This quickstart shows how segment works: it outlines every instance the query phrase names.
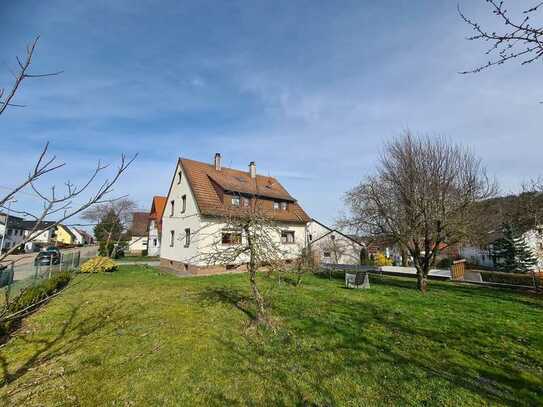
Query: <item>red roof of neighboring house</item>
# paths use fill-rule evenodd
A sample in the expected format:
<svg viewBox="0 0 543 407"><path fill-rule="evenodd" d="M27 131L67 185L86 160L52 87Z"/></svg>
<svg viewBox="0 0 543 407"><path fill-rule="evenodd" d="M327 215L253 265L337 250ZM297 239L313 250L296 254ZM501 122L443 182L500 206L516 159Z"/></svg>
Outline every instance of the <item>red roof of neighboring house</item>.
<svg viewBox="0 0 543 407"><path fill-rule="evenodd" d="M161 196L155 196L154 195L152 204L151 211L149 215L149 219L157 221L161 220L164 212L167 200L167 197Z"/></svg>
<svg viewBox="0 0 543 407"><path fill-rule="evenodd" d="M220 216L226 215L229 209L225 204L221 194L226 192L257 197L257 201L271 205L273 200L288 202L288 210L269 210L272 220L289 222L306 223L311 220L298 203L275 178L256 174L256 178L251 178L249 172L223 167L218 171L214 165L182 158L179 161L192 189L199 209L203 215Z"/></svg>

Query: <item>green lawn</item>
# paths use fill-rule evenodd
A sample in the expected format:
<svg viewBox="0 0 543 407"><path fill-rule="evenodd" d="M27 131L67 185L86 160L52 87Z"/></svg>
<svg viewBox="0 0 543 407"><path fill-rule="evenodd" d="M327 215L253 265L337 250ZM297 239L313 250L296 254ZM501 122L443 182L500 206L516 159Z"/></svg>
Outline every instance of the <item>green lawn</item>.
<svg viewBox="0 0 543 407"><path fill-rule="evenodd" d="M259 277L279 326L277 333L258 334L248 326L249 315L247 275L239 274L184 279L158 273L154 268L124 266L116 273L78 277L68 290L26 320L16 337L0 350L4 386L0 391L0 405L125 405L129 406L208 405L447 405L535 405L543 403L543 299L499 290L454 286L433 281L426 296L414 290L415 280L387 277L373 277L371 290L346 290L339 281L307 276L301 288L284 283L280 286L264 276Z"/></svg>

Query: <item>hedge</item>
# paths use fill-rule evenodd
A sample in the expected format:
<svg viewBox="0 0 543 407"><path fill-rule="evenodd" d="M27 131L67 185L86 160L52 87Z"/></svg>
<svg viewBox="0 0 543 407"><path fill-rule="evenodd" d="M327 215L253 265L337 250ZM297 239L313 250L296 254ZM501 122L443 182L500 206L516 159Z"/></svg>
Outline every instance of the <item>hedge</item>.
<svg viewBox="0 0 543 407"><path fill-rule="evenodd" d="M533 286L533 273L508 273L502 272L484 271L480 271L481 275L484 282L488 282L518 285ZM543 286L543 273L535 273L539 286Z"/></svg>

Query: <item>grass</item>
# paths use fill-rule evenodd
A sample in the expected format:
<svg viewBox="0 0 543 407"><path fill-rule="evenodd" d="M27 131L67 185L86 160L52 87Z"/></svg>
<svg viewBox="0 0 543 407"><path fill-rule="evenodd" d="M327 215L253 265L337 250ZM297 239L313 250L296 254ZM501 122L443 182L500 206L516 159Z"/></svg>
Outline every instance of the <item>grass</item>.
<svg viewBox="0 0 543 407"><path fill-rule="evenodd" d="M177 278L143 266L122 266L118 272L78 277L64 293L26 320L18 334L0 351L0 371L5 385L0 390L0 405L130 405L143 406L192 405L500 405L535 405L543 403L543 299L497 289L473 288L432 281L427 296L414 291L414 280L391 277L373 277L371 290L346 290L340 281L308 276L301 287L277 283L262 275L260 280L278 323L277 333L257 333L247 324L252 314L246 274L193 278Z"/></svg>

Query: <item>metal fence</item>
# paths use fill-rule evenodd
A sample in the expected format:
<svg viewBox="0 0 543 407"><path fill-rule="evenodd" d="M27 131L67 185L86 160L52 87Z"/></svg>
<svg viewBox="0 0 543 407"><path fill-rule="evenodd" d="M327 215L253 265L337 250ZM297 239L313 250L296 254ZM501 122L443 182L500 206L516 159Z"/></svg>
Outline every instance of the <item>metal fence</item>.
<svg viewBox="0 0 543 407"><path fill-rule="evenodd" d="M17 256L4 262L0 267L0 295L7 289L12 296L26 287L36 284L42 280L51 278L55 273L62 272L75 272L79 270L80 265L90 258L95 257L97 253L97 246L89 246L76 249L65 250L61 252L60 258L51 256L49 264L36 264L35 259L38 253Z"/></svg>

